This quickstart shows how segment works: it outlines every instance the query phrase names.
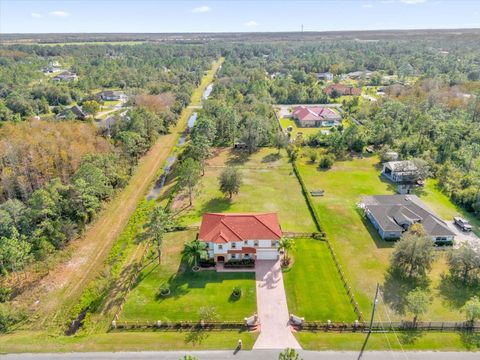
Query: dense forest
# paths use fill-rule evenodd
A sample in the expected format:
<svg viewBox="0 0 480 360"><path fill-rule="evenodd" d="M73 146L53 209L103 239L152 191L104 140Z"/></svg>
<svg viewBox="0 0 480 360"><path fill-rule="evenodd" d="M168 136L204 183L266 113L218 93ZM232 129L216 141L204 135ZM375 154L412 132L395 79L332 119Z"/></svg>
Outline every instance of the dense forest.
<svg viewBox="0 0 480 360"><path fill-rule="evenodd" d="M216 50L190 46L109 46L90 45L86 46L13 46L0 48L0 271L5 272L19 270L32 261L46 258L51 252L64 247L67 242L79 235L100 210L103 202L113 197L116 190L126 184L138 160L151 146L160 134L166 133L188 102L193 91L218 54ZM101 89L121 89L129 96L129 105L123 114L115 113L107 132L91 118L81 121L56 118L53 114L58 113L66 106L77 104L86 108L87 102L97 98L95 94ZM42 71L53 61L77 74L79 80L68 82L54 81Z"/></svg>

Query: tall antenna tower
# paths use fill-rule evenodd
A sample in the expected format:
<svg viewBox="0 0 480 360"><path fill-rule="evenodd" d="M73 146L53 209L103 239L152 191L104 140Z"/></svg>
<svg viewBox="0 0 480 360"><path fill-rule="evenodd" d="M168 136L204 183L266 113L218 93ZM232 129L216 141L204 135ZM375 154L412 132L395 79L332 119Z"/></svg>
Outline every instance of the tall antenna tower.
<svg viewBox="0 0 480 360"><path fill-rule="evenodd" d="M301 31L303 34L304 30L304 26L305 25L301 24Z"/></svg>

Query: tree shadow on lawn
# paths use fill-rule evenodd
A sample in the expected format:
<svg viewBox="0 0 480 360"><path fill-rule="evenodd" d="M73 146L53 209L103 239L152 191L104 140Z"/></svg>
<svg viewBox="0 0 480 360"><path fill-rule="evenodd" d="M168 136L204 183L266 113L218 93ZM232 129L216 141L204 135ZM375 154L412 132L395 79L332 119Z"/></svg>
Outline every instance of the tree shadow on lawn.
<svg viewBox="0 0 480 360"><path fill-rule="evenodd" d="M398 338L402 345L412 345L424 335L424 332L420 330L410 330L408 331L403 331L398 333Z"/></svg>
<svg viewBox="0 0 480 360"><path fill-rule="evenodd" d="M211 199L207 202L202 205L198 212L200 216L201 215L207 212L219 212L219 213L227 211L231 206L232 204L232 200L224 197L217 197Z"/></svg>
<svg viewBox="0 0 480 360"><path fill-rule="evenodd" d="M263 157L261 161L263 163L269 163L277 161L282 157L280 153L272 153Z"/></svg>
<svg viewBox="0 0 480 360"><path fill-rule="evenodd" d="M460 335L461 342L462 342L466 349L470 351L477 350L480 348L480 333L476 332L468 331L462 331Z"/></svg>
<svg viewBox="0 0 480 360"><path fill-rule="evenodd" d="M423 289L427 289L429 285L429 278L420 279L410 278L405 275L402 270L395 268L390 268L387 273L382 289L384 301L398 314L405 315L406 299L407 294L414 289L419 287Z"/></svg>
<svg viewBox="0 0 480 360"><path fill-rule="evenodd" d="M248 153L248 151L231 149L229 152L228 158L225 163L226 165L233 166L237 166L245 164L250 158L251 154Z"/></svg>
<svg viewBox="0 0 480 360"><path fill-rule="evenodd" d="M191 289L205 289L208 284L221 283L226 280L240 280L253 279L253 273L219 273L214 270L205 270L197 272L192 271L190 263L183 259L182 262L177 273L171 276L167 282L171 294L167 296L162 296L157 292L155 299L160 302L172 297L177 299L188 294Z"/></svg>
<svg viewBox="0 0 480 360"><path fill-rule="evenodd" d="M441 281L438 287L439 292L442 297L449 306L454 309L458 309L462 307L471 297L477 295L480 291L480 284L465 285L460 281L452 277L446 273L441 275Z"/></svg>
<svg viewBox="0 0 480 360"><path fill-rule="evenodd" d="M397 184L394 183L387 179L383 176L380 174L378 177L381 182L385 184L387 184L387 190L395 194L397 194Z"/></svg>

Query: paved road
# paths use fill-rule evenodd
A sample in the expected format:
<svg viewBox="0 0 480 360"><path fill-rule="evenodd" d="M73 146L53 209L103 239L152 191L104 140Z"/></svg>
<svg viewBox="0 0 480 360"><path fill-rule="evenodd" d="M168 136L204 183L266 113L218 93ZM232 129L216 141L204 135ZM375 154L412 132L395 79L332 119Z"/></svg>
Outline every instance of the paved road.
<svg viewBox="0 0 480 360"><path fill-rule="evenodd" d="M279 350L254 350L252 351L241 351L237 353L230 351L208 351L186 352L173 351L169 352L128 352L106 353L73 353L51 354L15 354L0 356L0 359L11 360L96 360L108 360L112 359L129 360L181 360L185 354L190 354L197 357L200 360L229 360L233 359L240 360L278 360ZM480 353L456 352L393 352L380 351L376 352L365 352L362 357L362 360L381 360L398 359L421 360L471 360L480 358ZM300 355L303 360L354 360L358 359L359 352L322 351L316 352L299 350Z"/></svg>
<svg viewBox="0 0 480 360"><path fill-rule="evenodd" d="M292 333L288 324L289 320L289 316L284 286L282 273L279 261L256 260L256 264L257 308L260 324L260 334L254 345L254 349L276 349L289 347L297 349L301 348L298 342Z"/></svg>

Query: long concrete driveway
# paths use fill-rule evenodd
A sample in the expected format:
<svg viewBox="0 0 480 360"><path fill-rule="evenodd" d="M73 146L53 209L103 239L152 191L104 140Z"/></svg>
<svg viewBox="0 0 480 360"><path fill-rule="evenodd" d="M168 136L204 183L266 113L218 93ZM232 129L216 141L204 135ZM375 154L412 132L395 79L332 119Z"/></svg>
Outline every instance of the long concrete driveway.
<svg viewBox="0 0 480 360"><path fill-rule="evenodd" d="M289 316L284 286L282 273L279 261L256 260L256 286L257 308L260 324L260 334L253 347L255 349L280 349L291 348L300 349L301 347L292 333L288 324Z"/></svg>

